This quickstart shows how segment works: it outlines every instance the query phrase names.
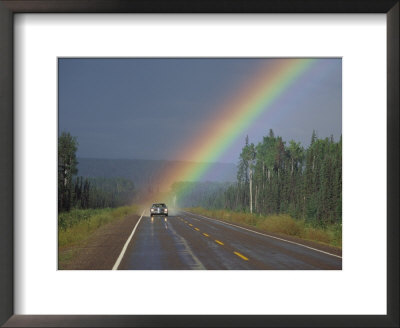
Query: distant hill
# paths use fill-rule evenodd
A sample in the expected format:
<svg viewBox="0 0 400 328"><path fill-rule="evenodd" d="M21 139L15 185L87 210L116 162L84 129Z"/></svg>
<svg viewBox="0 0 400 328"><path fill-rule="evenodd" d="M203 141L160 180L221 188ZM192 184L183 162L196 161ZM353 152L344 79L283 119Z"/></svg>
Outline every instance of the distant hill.
<svg viewBox="0 0 400 328"><path fill-rule="evenodd" d="M104 159L82 158L78 158L78 175L86 177L102 177L106 178L115 177L121 177L132 180L137 187L150 183L163 170L173 165L179 164L181 165L186 162L178 161L156 160L126 159ZM236 175L237 169L235 164L227 163L213 163L210 167L206 174L201 178L201 182L209 181L220 182L231 182L236 181ZM193 163L193 165L201 166L201 163Z"/></svg>

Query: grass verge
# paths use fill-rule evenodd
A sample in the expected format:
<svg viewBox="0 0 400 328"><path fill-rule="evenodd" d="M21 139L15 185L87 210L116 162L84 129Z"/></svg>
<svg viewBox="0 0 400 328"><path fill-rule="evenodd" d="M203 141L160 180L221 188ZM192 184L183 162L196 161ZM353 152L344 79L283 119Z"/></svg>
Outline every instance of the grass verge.
<svg viewBox="0 0 400 328"><path fill-rule="evenodd" d="M136 214L138 211L138 207L134 205L132 206L127 206L115 208L93 209L73 209L69 212L60 213L58 217L58 243L59 249L78 245L83 242L99 228L104 225L121 219L130 214ZM73 255L62 254L68 257Z"/></svg>
<svg viewBox="0 0 400 328"><path fill-rule="evenodd" d="M342 229L341 225L334 225L323 228L315 228L304 220L295 219L290 216L285 214L279 215L269 215L265 216L257 214L253 214L241 212L237 212L225 210L212 210L197 207L184 209L190 212L213 218L217 218L229 222L256 228L262 231L274 233L282 235L287 235L297 237L306 240L308 240L335 247L342 249Z"/></svg>

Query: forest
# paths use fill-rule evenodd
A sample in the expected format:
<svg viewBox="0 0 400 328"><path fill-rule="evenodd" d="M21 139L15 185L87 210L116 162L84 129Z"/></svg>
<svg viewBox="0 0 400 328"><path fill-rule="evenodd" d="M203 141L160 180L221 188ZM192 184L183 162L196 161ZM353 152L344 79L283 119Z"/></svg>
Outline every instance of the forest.
<svg viewBox="0 0 400 328"><path fill-rule="evenodd" d="M200 206L212 209L225 209L266 215L271 214L288 214L294 218L303 219L317 226L325 226L331 224L341 223L342 217L342 138L335 142L332 135L330 138L319 139L313 130L310 143L307 148L302 147L300 143L290 139L289 144L270 130L268 136L264 136L262 141L257 144L250 143L247 136L239 158L237 169L237 182L224 184L218 183L201 184L192 183L192 188L184 188L190 191L183 197L179 197L179 205L185 207ZM174 184L174 189L177 193L180 188L190 182Z"/></svg>
<svg viewBox="0 0 400 328"><path fill-rule="evenodd" d="M342 219L342 137L337 141L332 137L320 139L313 130L309 145L305 149L300 143L293 140L286 142L271 130L257 145L250 142L247 136L238 161L235 182L202 181L198 182L177 182L171 187L175 194L179 195L181 190L185 190L185 194L180 196L176 205L182 207L202 207L206 209L220 209L264 215L275 214L287 214L294 218L302 219L316 226L322 227L332 224L340 224ZM88 209L124 206L131 203L137 193L133 181L124 177L83 177L78 175L78 162L76 155L78 144L77 139L64 131L59 138L58 165L58 201L59 212L68 211L72 208Z"/></svg>
<svg viewBox="0 0 400 328"><path fill-rule="evenodd" d="M120 177L83 177L78 175L76 152L78 148L78 140L65 131L59 136L58 147L58 209L59 213L69 211L73 208L81 209L112 208L130 204L135 194L135 187L132 181L128 179Z"/></svg>

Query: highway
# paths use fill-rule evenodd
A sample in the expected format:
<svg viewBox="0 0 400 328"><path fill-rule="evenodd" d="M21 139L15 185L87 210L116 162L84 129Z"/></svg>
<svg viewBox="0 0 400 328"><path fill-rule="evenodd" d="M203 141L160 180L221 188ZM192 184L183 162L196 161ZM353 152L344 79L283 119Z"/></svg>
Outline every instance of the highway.
<svg viewBox="0 0 400 328"><path fill-rule="evenodd" d="M126 270L191 270L195 269L218 270L342 270L342 258L338 255L286 240L220 221L181 211L167 217L159 216L152 217L142 216L126 244L125 248L120 255L120 259L113 269Z"/></svg>

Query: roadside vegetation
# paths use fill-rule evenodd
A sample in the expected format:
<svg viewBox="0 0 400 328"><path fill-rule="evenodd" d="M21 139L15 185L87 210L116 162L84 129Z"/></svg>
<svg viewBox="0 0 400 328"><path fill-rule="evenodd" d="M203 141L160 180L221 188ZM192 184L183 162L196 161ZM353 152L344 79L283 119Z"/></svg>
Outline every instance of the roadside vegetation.
<svg viewBox="0 0 400 328"><path fill-rule="evenodd" d="M116 223L128 215L133 214L137 214L138 210L138 206L125 206L123 207L115 208L93 209L73 209L67 212L60 213L58 217L58 268L62 270L66 268L70 262L74 260L75 256L79 254L80 248L84 247L89 238L100 228L107 225Z"/></svg>
<svg viewBox="0 0 400 328"><path fill-rule="evenodd" d="M210 185L209 187L193 182L182 182L174 184L173 189L178 196L181 189L186 192L177 201L180 207L203 207L209 209L227 209L239 212L244 212L264 215L287 214L294 218L306 221L316 228L324 228L330 225L340 224L342 220L342 138L335 142L333 137L321 139L317 138L317 133L313 131L309 147L304 149L301 144L292 140L287 143L270 129L268 136L263 137L262 141L255 145L246 137L245 144L239 157L237 168L237 181L229 184ZM187 186L192 183L192 187Z"/></svg>
<svg viewBox="0 0 400 328"><path fill-rule="evenodd" d="M67 132L63 132L59 137L58 142L58 213L67 212L73 209L113 208L128 205L131 203L135 195L135 187L132 180L121 177L86 177L78 176L78 162L76 156L78 145L77 138L72 136Z"/></svg>
<svg viewBox="0 0 400 328"><path fill-rule="evenodd" d="M70 211L59 214L58 219L58 225L59 229L58 236L58 241L59 247L67 247L76 245L84 241L97 229L107 224L121 219L131 214L138 214L138 206L125 206L123 207L115 208L93 209L73 209Z"/></svg>
<svg viewBox="0 0 400 328"><path fill-rule="evenodd" d="M212 218L220 219L231 223L249 227L254 227L261 231L273 233L281 235L285 235L297 237L302 239L316 242L327 245L333 246L341 249L342 245L342 227L340 223L327 226L324 228L317 228L313 226L305 220L294 219L289 214L269 215L264 215L217 209L212 210L199 207L198 207L184 209L193 213L203 215Z"/></svg>
<svg viewBox="0 0 400 328"><path fill-rule="evenodd" d="M59 136L58 143L58 251L59 269L63 269L67 263L73 259L80 247L84 246L87 240L100 228L106 225L115 223L129 215L138 213L138 206L131 205L135 192L133 181L123 178L115 177L111 178L95 177L84 177L78 176L77 160L76 155L78 147L77 139L65 131Z"/></svg>
<svg viewBox="0 0 400 328"><path fill-rule="evenodd" d="M181 182L173 184L173 190L176 195L182 195L177 201L178 207L189 208L192 212L240 224L248 225L267 232L289 235L338 247L342 246L342 137L337 142L332 137L322 139L318 138L316 132L312 132L309 146L305 148L298 142L291 140L288 143L271 131L256 145L250 142L248 136L238 160L236 181L228 183L209 183Z"/></svg>

